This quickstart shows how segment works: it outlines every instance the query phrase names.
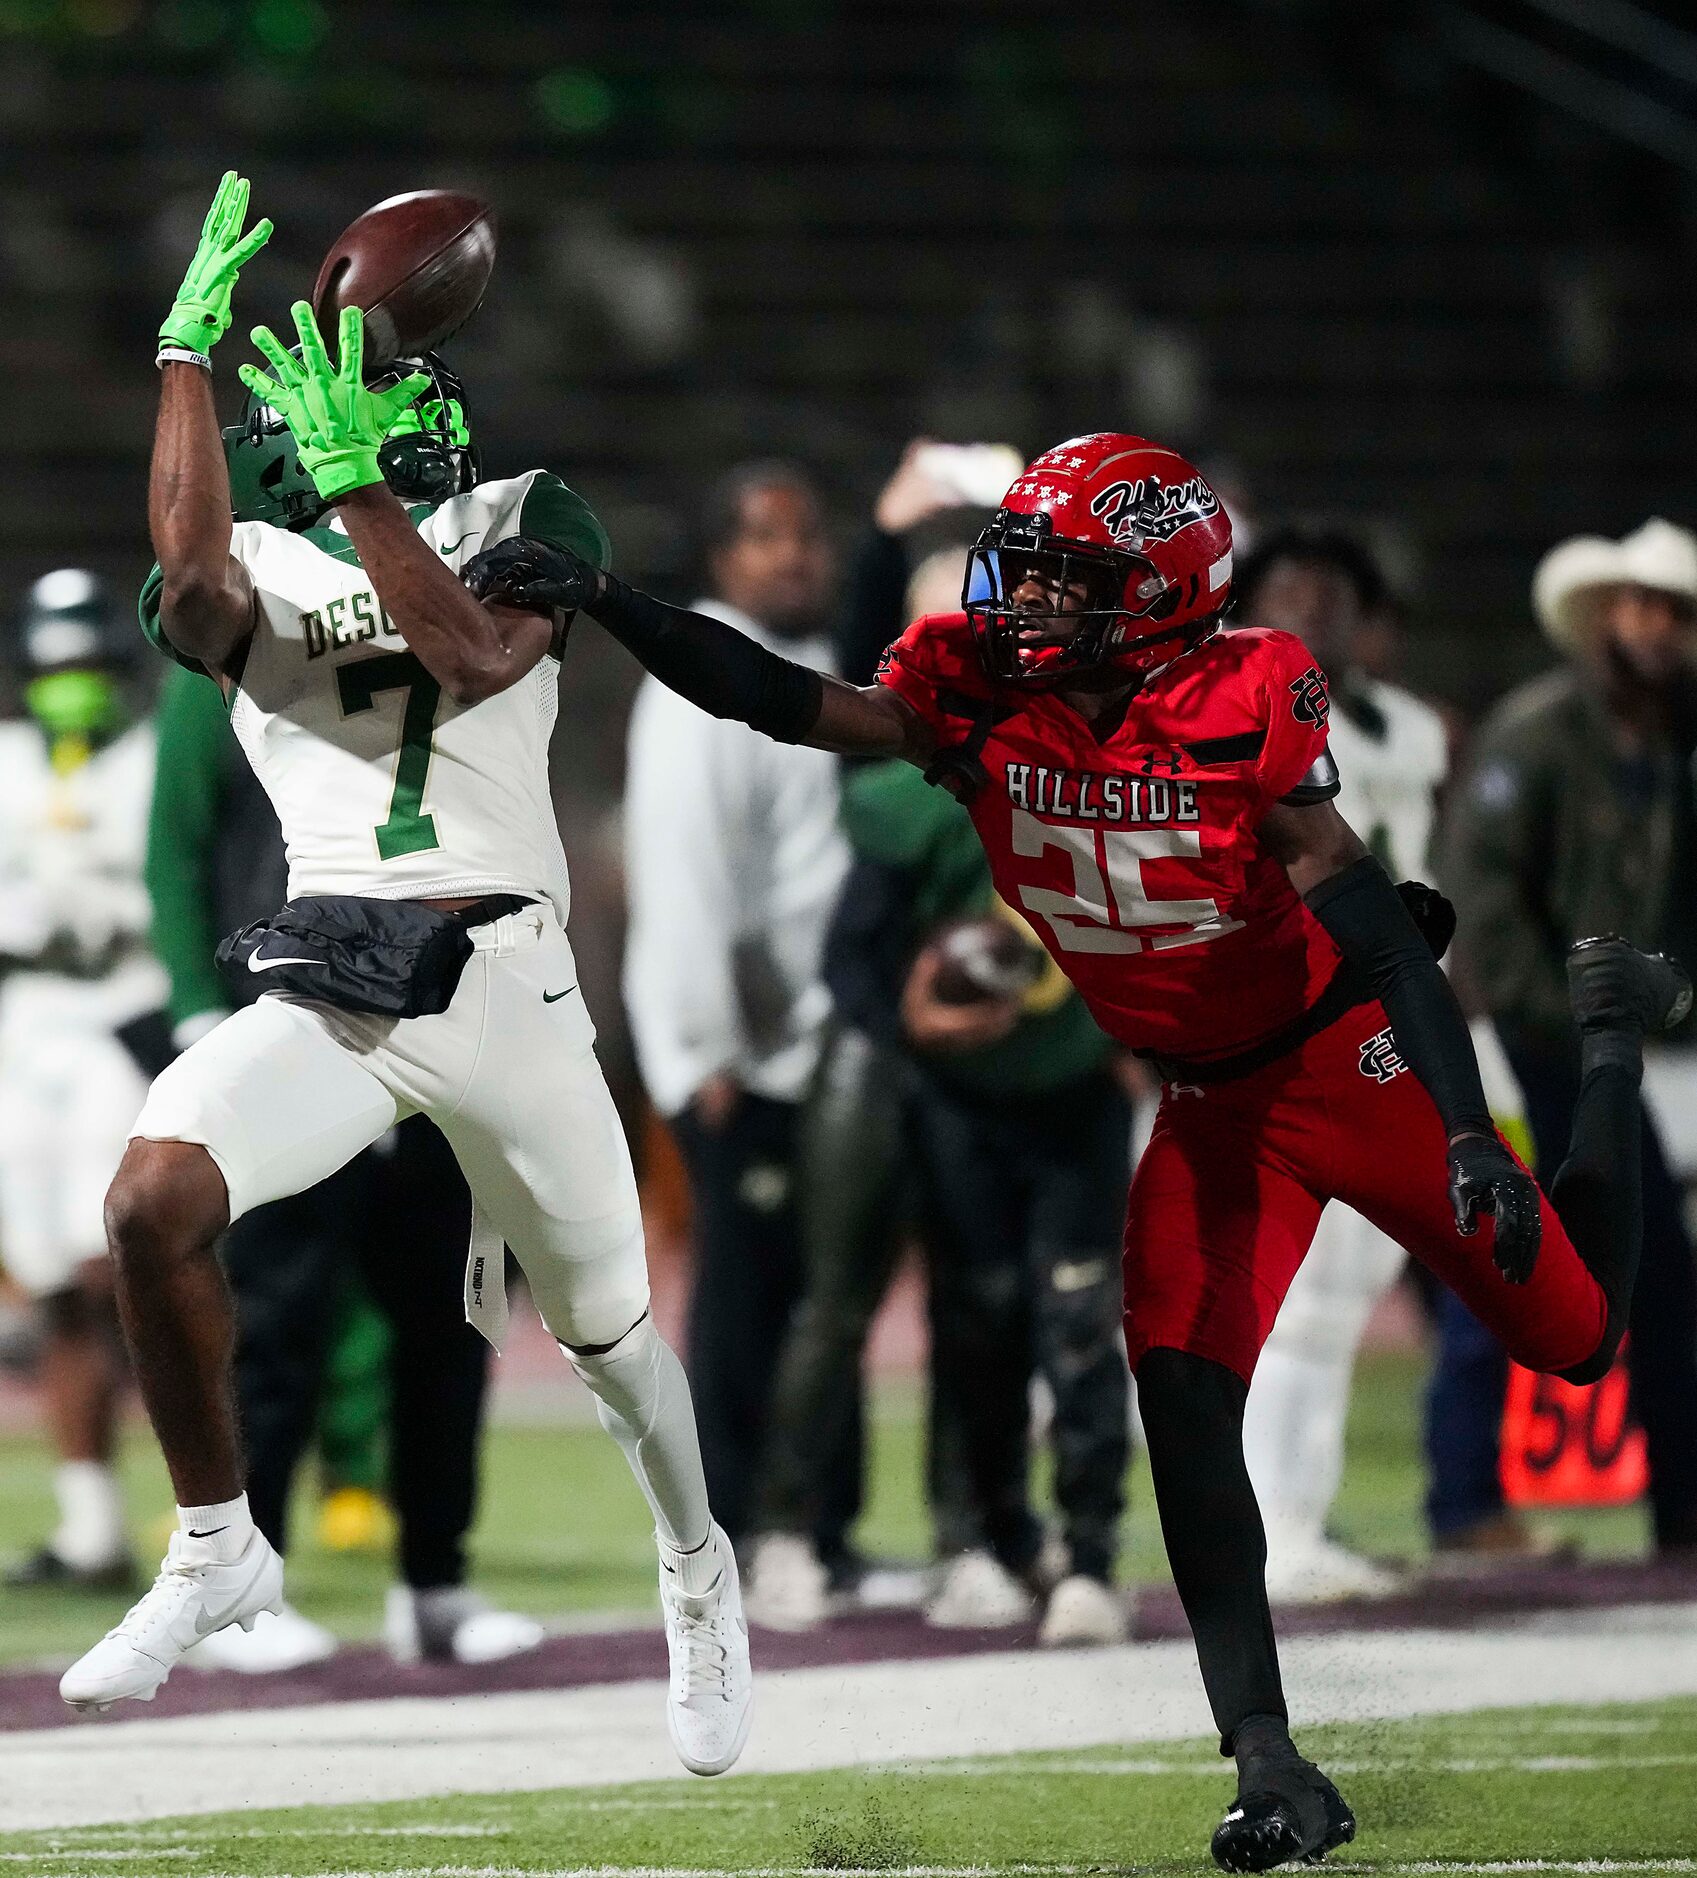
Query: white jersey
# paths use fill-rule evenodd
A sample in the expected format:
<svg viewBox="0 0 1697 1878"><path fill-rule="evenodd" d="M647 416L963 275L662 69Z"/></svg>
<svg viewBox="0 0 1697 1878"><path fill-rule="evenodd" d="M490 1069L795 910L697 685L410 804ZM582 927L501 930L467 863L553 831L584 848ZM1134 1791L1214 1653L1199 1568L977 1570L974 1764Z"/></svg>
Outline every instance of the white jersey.
<svg viewBox="0 0 1697 1878"><path fill-rule="evenodd" d="M259 521L235 524L231 550L253 580L259 616L232 694L231 725L279 817L287 850L290 895L330 894L417 899L513 893L546 896L565 921L570 888L548 780L548 746L557 711L558 658L549 655L514 686L471 706L447 698L390 621L336 516L316 527L293 533ZM413 510L420 537L457 573L479 550L521 532L561 542L600 562L606 541L587 506L547 472L485 483L436 507ZM144 624L158 634L148 603L156 578L143 597Z"/></svg>
<svg viewBox="0 0 1697 1878"><path fill-rule="evenodd" d="M1341 778L1335 807L1397 881L1428 875L1436 792L1447 772L1447 742L1443 724L1436 712L1406 690L1357 675L1334 689L1328 731L1330 749Z"/></svg>
<svg viewBox="0 0 1697 1878"><path fill-rule="evenodd" d="M151 910L142 878L156 749L151 725L137 724L72 767L55 767L45 736L33 723L0 724L0 952L11 961L0 997L0 1033L58 1027L112 1029L165 1003L165 976L146 949Z"/></svg>

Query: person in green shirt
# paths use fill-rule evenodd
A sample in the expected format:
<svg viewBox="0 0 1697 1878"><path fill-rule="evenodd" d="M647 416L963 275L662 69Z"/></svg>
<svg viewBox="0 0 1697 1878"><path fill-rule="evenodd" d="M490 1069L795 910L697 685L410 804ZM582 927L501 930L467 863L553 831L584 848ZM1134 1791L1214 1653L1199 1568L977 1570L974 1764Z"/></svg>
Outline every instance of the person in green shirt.
<svg viewBox="0 0 1697 1878"><path fill-rule="evenodd" d="M1112 1588L1129 1450L1127 1373L1120 1336L1119 1246L1133 1119L1113 1047L1019 919L998 900L966 810L904 763L849 767L842 782L842 817L855 857L827 946L826 971L840 1026L813 1101L807 1169L810 1289L780 1371L778 1429L767 1457L766 1534L756 1555L755 1589L768 1548L803 1533L819 1448L819 1417L852 1403L864 1332L888 1281L899 1235L892 1230L900 1163L913 1161L920 1227L930 1266L934 1401L929 1481L943 1577L927 1611L941 1625L1017 1622L1029 1612L1028 1585L1048 1592L1041 1639L1052 1644L1111 1642L1125 1635L1126 1607ZM1033 950L1032 983L1022 995L954 1004L936 994L945 956L937 934L978 918L1003 918ZM1035 1363L1055 1399L1051 1437L1064 1557L1049 1548L1028 1500L1029 1382Z"/></svg>

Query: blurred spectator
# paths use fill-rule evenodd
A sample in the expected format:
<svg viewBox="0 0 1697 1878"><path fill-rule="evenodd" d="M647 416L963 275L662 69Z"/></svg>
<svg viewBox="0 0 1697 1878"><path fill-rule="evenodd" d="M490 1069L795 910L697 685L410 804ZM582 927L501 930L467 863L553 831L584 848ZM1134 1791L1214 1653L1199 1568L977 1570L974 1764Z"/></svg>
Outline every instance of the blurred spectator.
<svg viewBox="0 0 1697 1878"><path fill-rule="evenodd" d="M824 1574L800 1537L825 1488L816 1435L857 1409L860 1362L871 1321L895 1267L911 1174L930 1271L933 1367L928 1487L946 1572L928 1612L934 1621L976 1627L1017 1622L1030 1613L1030 1583L1054 1586L1043 1630L1048 1643L1108 1642L1124 1634L1125 1608L1111 1588L1128 1451L1126 1375L1119 1334L1118 1242L1129 1169L1129 1109L1104 1067L1112 1050L1050 968L1027 1019L1012 1000L950 1008L934 997L939 955L925 945L937 923L998 907L970 821L956 802L903 764L850 766L843 781L845 822L858 851L826 947L836 1014L807 1122L807 1291L781 1367L753 1589L762 1619L800 1629L824 1616ZM869 669L908 618L959 607L965 549L940 547L918 565L899 604L888 599L894 573L908 564L902 531L961 501L922 473L922 442L910 445L875 511L880 525L862 556L844 657ZM1048 1556L1028 1498L1029 1387L1034 1343L1054 1398L1055 1481L1066 1533L1059 1558ZM1017 1035L969 1050L962 1030Z"/></svg>
<svg viewBox="0 0 1697 1878"><path fill-rule="evenodd" d="M863 1357L872 1322L892 1280L908 1227L913 1145L908 1104L912 1072L899 1040L873 1038L838 1013L827 1029L804 1118L800 1158L804 1289L775 1374L772 1416L760 1478L759 1531L750 1584L751 1607L768 1627L806 1630L826 1618L829 1574L811 1538L833 1498L844 1509L837 1456L859 1451L863 1435ZM912 439L874 503L872 520L853 557L837 634L837 672L852 682L869 683L882 652L914 617L959 606L964 580L965 546L940 546L912 568L911 538L937 517L959 512L963 497L927 467L931 439ZM963 1502L959 1443L941 1428L954 1414L932 1388L931 1489Z"/></svg>
<svg viewBox="0 0 1697 1878"><path fill-rule="evenodd" d="M399 1525L400 1583L389 1593L383 1634L397 1657L484 1662L532 1648L543 1634L531 1618L489 1609L466 1588L465 1541L473 1519L488 1349L463 1319L462 1278L470 1230L470 1194L441 1132L414 1116L317 1188L249 1211L226 1234L222 1255L239 1308L235 1389L249 1460L248 1494L256 1523L279 1552L286 1552L290 1490L323 1397L327 1363L370 1336L345 1310L349 1274L359 1274L388 1327L389 1477ZM160 767L149 832L146 875L154 906L154 945L170 974L175 1043L182 1048L228 1015L231 992L210 961L218 936L274 912L287 893L282 841L273 811L229 729L226 706L215 684L173 665L165 682L159 715ZM287 1605L245 1633L233 1626L201 1642L194 1655L205 1664L264 1674L320 1660L336 1648L330 1633Z"/></svg>
<svg viewBox="0 0 1697 1878"><path fill-rule="evenodd" d="M1576 537L1547 554L1534 576L1533 607L1564 665L1509 694L1482 726L1446 833L1444 882L1459 906L1458 954L1498 1028L1523 1092L1540 1166L1556 1166L1565 1153L1580 1071L1563 962L1568 945L1591 934L1618 933L1642 946L1697 958L1697 830L1692 801L1692 761L1697 739L1697 537L1655 519L1622 540ZM1629 1327L1633 1407L1646 1433L1655 1542L1662 1552L1697 1548L1697 1281L1681 1200L1649 1110L1643 1113L1644 1247ZM1433 1471L1429 1515L1437 1546L1456 1555L1514 1553L1532 1542L1503 1506L1497 1446L1507 1366L1502 1351L1456 1301L1445 1296L1427 1431Z"/></svg>
<svg viewBox="0 0 1697 1878"><path fill-rule="evenodd" d="M1324 1522L1341 1480L1344 1430L1356 1353L1373 1308L1404 1266L1403 1248L1353 1210L1335 1201L1326 1209L1260 1358L1248 1399L1244 1432L1245 1457L1267 1529L1267 1592L1274 1603L1388 1594L1397 1586L1393 1575L1328 1538ZM1288 631L1303 639L1327 673L1331 689L1330 745L1341 779L1338 809L1397 881L1427 872L1435 799L1447 766L1445 729L1435 713L1411 694L1368 675L1356 660L1364 625L1389 613L1387 585L1369 550L1348 534L1284 528L1265 535L1236 575L1236 618L1243 625Z"/></svg>
<svg viewBox="0 0 1697 1878"><path fill-rule="evenodd" d="M26 600L19 641L29 721L0 727L0 949L8 965L0 996L0 1240L11 1275L42 1303L46 1326L38 1373L56 1468L59 1523L39 1550L8 1573L7 1584L125 1588L134 1577L113 1461L118 1407L129 1374L119 1334L103 1221L104 1197L147 1089L144 1070L158 1067L165 981L146 949L149 904L141 881L147 803L154 772L154 733L125 700L136 635L101 582L80 569L44 574Z"/></svg>
<svg viewBox="0 0 1697 1878"><path fill-rule="evenodd" d="M830 947L831 987L845 1018L864 1034L907 1053L912 1065L911 1123L919 1168L921 1233L930 1254L935 1420L930 1487L940 1555L948 1567L926 1613L934 1624L977 1628L1026 1616L1029 1586L1051 1590L1041 1638L1055 1644L1118 1642L1125 1634L1126 1608L1112 1588L1129 1445L1128 1377L1120 1335L1119 1247L1129 1172L1131 1109L1113 1071L1114 1050L1023 922L997 899L966 809L904 762L862 766L844 779L844 817L856 857ZM1050 1562L1028 1495L1029 1387L1034 1362L1053 1394L1052 1441L1064 1556Z"/></svg>
<svg viewBox="0 0 1697 1878"><path fill-rule="evenodd" d="M941 545L925 558L930 573L921 590L909 588L914 575L911 544L916 533L938 517L973 507L993 507L996 498L986 495L1000 465L1008 482L1018 473L1019 456L1006 446L939 447L932 438L912 438L874 504L872 523L858 546L849 573L848 599L837 635L837 672L851 683L870 684L882 653L911 620L928 612L958 609L964 584L964 551Z"/></svg>
<svg viewBox="0 0 1697 1878"><path fill-rule="evenodd" d="M795 1176L803 1098L814 1072L829 999L819 974L823 935L847 862L837 818L837 762L824 752L776 744L738 723L713 719L649 679L640 691L630 723L625 832L629 912L624 991L641 1070L654 1105L671 1124L691 1176L697 1260L688 1331L688 1364L710 1497L723 1528L739 1544L753 1529L756 1470L765 1439L774 1369L802 1287ZM711 595L697 607L821 670L834 664L827 626L836 586L834 557L816 491L797 468L762 462L734 470L711 493L703 528ZM839 1489L814 1535L823 1556L836 1556L858 1500L859 1454L846 1449L826 1460Z"/></svg>

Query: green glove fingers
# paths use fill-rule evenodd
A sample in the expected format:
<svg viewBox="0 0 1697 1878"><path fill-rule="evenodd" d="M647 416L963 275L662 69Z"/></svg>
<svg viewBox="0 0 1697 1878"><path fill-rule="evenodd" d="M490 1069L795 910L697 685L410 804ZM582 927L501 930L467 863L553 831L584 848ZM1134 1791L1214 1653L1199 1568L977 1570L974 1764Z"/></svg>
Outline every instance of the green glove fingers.
<svg viewBox="0 0 1697 1878"><path fill-rule="evenodd" d="M248 207L249 183L232 170L225 173L204 222L200 241L176 298L160 330L161 343L206 355L231 323L231 297L241 267L262 247L272 234L272 223L264 218L244 237L240 232Z"/></svg>
<svg viewBox="0 0 1697 1878"><path fill-rule="evenodd" d="M387 439L402 414L432 382L428 373L415 373L385 392L369 394L378 417L381 437Z"/></svg>
<svg viewBox="0 0 1697 1878"><path fill-rule="evenodd" d="M254 328L252 340L273 367L275 377L245 364L241 369L242 383L278 411L293 434L302 463L322 497L331 501L358 488L383 481L377 453L401 412L431 383L427 374L415 374L389 390L374 393L363 384L363 316L358 308L343 309L339 332L339 365L332 367L309 304L301 300L291 309L300 342L299 357L291 355L267 327Z"/></svg>

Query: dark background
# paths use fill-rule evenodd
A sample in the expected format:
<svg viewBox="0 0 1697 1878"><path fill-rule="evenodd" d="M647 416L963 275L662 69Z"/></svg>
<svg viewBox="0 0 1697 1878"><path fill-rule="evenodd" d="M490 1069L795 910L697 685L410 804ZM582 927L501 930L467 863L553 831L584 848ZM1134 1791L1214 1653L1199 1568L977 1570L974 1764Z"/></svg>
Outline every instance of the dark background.
<svg viewBox="0 0 1697 1878"><path fill-rule="evenodd" d="M1535 557L1562 534L1697 516L1688 416L1697 360L1692 281L1697 214L1697 38L1622 0L1530 0L1462 5L1146 0L1064 6L1005 0L720 0L720 4L383 4L378 0L0 0L0 582L8 595L47 566L83 560L134 586L147 565L142 491L153 401L152 345L220 171L239 166L278 234L244 275L219 374L233 418L247 325L282 321L340 227L380 196L425 184L471 187L497 204L503 245L488 303L453 347L490 473L557 467L603 511L622 571L675 593L688 585L689 516L711 474L747 454L794 454L817 468L848 531L912 433L1009 439L1031 452L1083 428L1143 428L1199 456L1260 519L1299 513L1351 519L1371 531L1410 602L1409 679L1473 707L1546 658L1525 600ZM604 800L618 773L628 669L606 646L574 644L560 752L565 797Z"/></svg>

